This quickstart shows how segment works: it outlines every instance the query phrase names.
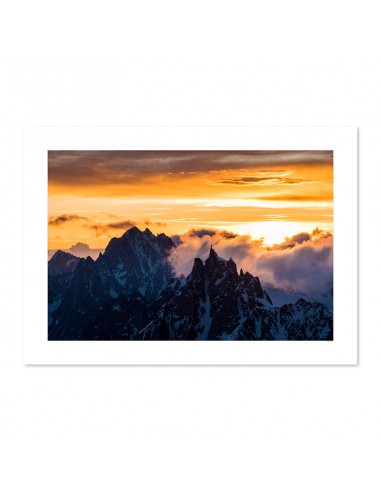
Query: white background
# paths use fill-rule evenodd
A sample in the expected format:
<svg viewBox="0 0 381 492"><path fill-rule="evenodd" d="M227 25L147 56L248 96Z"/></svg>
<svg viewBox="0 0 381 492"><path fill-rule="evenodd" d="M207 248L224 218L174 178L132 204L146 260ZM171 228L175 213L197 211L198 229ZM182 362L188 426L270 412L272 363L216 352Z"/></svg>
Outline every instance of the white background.
<svg viewBox="0 0 381 492"><path fill-rule="evenodd" d="M31 364L267 364L357 364L357 289L348 292L347 285L357 283L356 269L351 271L357 260L357 243L351 239L357 235L357 127L224 127L218 126L210 127L111 127L28 127L24 131L24 237L28 238L24 254L24 363ZM280 149L284 150L303 149L331 149L334 156L334 306L334 341L327 341L287 343L283 341L261 342L240 341L208 342L158 342L136 341L130 344L123 341L86 341L51 342L47 338L47 300L48 294L46 248L48 243L46 221L48 211L47 182L47 157L49 149L71 150L92 148L105 150L190 149Z"/></svg>
<svg viewBox="0 0 381 492"><path fill-rule="evenodd" d="M180 491L208 490L313 491L362 490L379 491L381 487L378 452L381 435L379 278L380 272L380 242L379 157L381 109L380 35L377 2L301 1L237 2L179 1L103 2L29 2L3 1L0 14L0 47L3 55L0 78L1 172L0 391L0 489L8 491ZM26 125L206 125L353 125L359 127L360 202L360 364L356 367L24 367L22 361L22 127Z"/></svg>

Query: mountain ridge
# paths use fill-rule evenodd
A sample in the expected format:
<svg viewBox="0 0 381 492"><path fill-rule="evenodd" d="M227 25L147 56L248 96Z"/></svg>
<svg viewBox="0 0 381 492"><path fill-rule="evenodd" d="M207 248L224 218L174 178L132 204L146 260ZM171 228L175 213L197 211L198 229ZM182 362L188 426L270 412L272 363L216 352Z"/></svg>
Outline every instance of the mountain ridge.
<svg viewBox="0 0 381 492"><path fill-rule="evenodd" d="M80 259L63 252L57 253L50 260L48 280L51 287L59 277L61 282L56 288L55 295L49 296L49 321L48 340L216 340L304 340L333 339L333 317L322 303L306 301L303 297L293 304L274 306L270 296L263 288L259 278L248 272L238 271L233 259L226 260L220 257L211 245L207 259L195 258L192 270L186 278L177 278L169 260L170 253L176 246L171 238L162 233L155 236L147 227L144 231L132 226L119 238L112 238L104 251L95 261L89 257ZM58 270L62 273L53 275Z"/></svg>

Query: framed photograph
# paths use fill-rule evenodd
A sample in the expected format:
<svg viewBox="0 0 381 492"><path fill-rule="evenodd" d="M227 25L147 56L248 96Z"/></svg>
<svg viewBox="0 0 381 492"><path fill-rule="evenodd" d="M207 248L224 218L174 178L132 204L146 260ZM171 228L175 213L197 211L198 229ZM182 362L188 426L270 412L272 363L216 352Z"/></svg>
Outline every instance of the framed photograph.
<svg viewBox="0 0 381 492"><path fill-rule="evenodd" d="M24 364L332 364L357 364L357 129L350 127L43 127L25 129L24 144Z"/></svg>

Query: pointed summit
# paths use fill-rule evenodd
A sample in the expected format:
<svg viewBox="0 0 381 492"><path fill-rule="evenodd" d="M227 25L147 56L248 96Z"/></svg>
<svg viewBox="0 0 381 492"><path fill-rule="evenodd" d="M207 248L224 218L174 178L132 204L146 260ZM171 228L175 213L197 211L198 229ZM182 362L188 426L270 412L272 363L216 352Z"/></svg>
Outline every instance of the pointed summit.
<svg viewBox="0 0 381 492"><path fill-rule="evenodd" d="M138 227L134 226L130 228L123 234L122 238L123 237L130 237L135 236L135 237L142 233Z"/></svg>
<svg viewBox="0 0 381 492"><path fill-rule="evenodd" d="M217 260L218 256L216 252L213 248L213 247L212 243L210 247L209 257L210 259L210 257L215 258L216 258Z"/></svg>
<svg viewBox="0 0 381 492"><path fill-rule="evenodd" d="M144 231L144 234L148 237L152 239L156 239L156 236L152 233L150 229L146 228Z"/></svg>
<svg viewBox="0 0 381 492"><path fill-rule="evenodd" d="M61 250L57 250L54 254L49 261L60 258L60 257L64 257L65 255L69 255L69 253L66 253Z"/></svg>
<svg viewBox="0 0 381 492"><path fill-rule="evenodd" d="M209 257L206 259L205 264L205 265L209 271L209 269L213 269L217 266L219 258L215 250L214 250L212 244L210 247Z"/></svg>
<svg viewBox="0 0 381 492"><path fill-rule="evenodd" d="M75 256L70 253L60 250L57 250L50 259L48 263L53 264L59 262L65 262L76 259L79 260L79 258Z"/></svg>
<svg viewBox="0 0 381 492"><path fill-rule="evenodd" d="M58 250L51 258L48 263L48 270L49 274L54 276L57 275L62 275L70 273L74 270L80 260L80 258L68 253L61 250Z"/></svg>

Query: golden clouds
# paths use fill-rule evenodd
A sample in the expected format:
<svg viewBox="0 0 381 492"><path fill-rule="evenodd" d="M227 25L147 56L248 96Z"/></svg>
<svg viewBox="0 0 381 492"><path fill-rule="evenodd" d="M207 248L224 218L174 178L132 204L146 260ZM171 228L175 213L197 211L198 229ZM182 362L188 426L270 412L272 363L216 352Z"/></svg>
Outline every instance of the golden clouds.
<svg viewBox="0 0 381 492"><path fill-rule="evenodd" d="M164 226L167 234L184 233L188 228L229 224L234 231L234 224L269 222L271 215L284 222L311 222L314 226L332 222L333 190L333 151L111 151L49 151L49 204L50 228L60 226L60 236L75 237L77 241L90 242L95 247L101 247L108 239L131 224L149 224L154 232L161 232ZM52 228L49 238L53 238L54 232ZM111 221L107 214L114 214ZM61 240L56 239L56 246Z"/></svg>

